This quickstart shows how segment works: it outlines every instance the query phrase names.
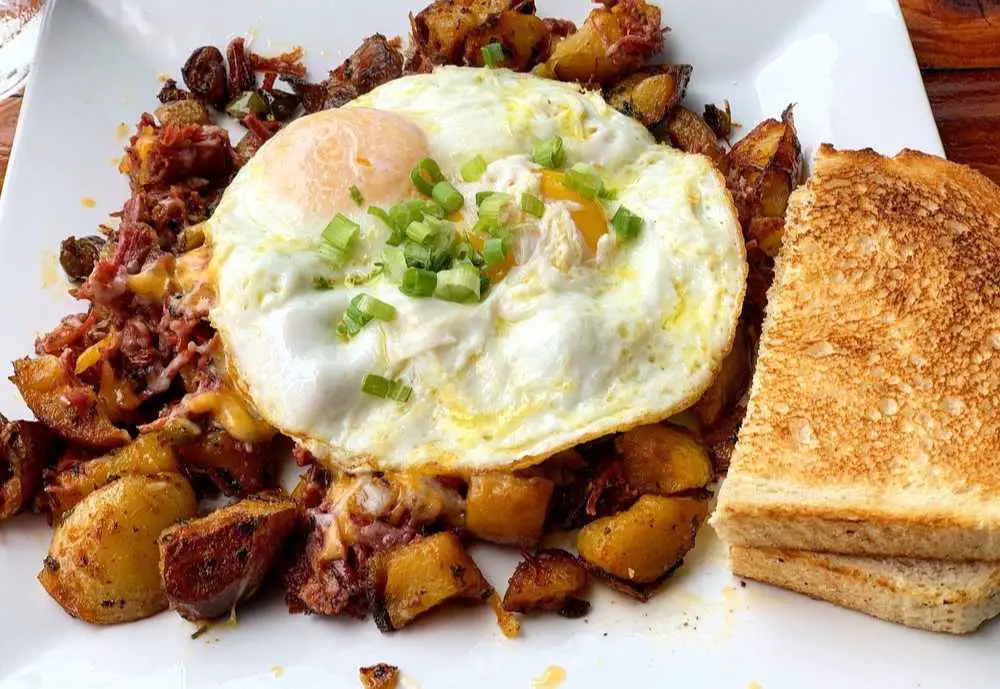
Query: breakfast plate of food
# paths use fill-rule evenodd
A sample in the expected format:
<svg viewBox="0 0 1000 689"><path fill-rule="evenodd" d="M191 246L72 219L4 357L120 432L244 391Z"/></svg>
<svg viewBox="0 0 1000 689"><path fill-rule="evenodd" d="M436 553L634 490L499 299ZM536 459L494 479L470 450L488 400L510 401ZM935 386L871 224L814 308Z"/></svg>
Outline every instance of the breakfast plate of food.
<svg viewBox="0 0 1000 689"><path fill-rule="evenodd" d="M11 382L0 390L0 603L6 622L0 651L0 687L133 686L597 687L655 683L719 687L990 686L995 676L1000 570L997 439L1000 435L1000 189L979 174L945 160L896 2L744 2L452 0L317 5L309 2L58 2L49 7L0 208L0 283L7 295L0 353Z"/></svg>

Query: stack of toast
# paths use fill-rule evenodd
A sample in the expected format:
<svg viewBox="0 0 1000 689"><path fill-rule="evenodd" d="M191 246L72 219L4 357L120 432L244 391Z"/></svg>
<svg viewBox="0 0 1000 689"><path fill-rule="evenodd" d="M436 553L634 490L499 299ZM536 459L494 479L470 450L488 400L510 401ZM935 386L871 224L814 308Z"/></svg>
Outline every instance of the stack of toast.
<svg viewBox="0 0 1000 689"><path fill-rule="evenodd" d="M971 169L910 150L888 159L870 151L839 151L825 145L817 152L812 178L790 197L782 252L778 260L745 419L712 523L728 546L735 575L767 582L913 627L953 633L969 632L1000 612L1000 188Z"/></svg>

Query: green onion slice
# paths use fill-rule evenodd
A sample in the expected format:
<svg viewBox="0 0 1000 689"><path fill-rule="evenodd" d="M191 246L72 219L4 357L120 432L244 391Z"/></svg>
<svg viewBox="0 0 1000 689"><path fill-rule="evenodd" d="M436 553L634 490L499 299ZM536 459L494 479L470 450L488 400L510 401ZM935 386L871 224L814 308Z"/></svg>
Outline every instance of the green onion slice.
<svg viewBox="0 0 1000 689"><path fill-rule="evenodd" d="M640 217L632 213L624 206L620 206L612 218L611 223L618 237L624 240L631 240L636 238L639 234L644 224L644 220Z"/></svg>
<svg viewBox="0 0 1000 689"><path fill-rule="evenodd" d="M412 267L426 269L430 269L433 256L433 252L431 248L412 242L406 242L403 246L404 262L406 267ZM402 274L400 278L402 281Z"/></svg>
<svg viewBox="0 0 1000 689"><path fill-rule="evenodd" d="M484 65L491 68L495 67L503 61L505 56L503 46L497 42L492 42L482 47L481 52Z"/></svg>
<svg viewBox="0 0 1000 689"><path fill-rule="evenodd" d="M411 172L411 180L414 185L420 192L426 196L432 196L433 186L444 179L436 162L429 158L424 158L417 164Z"/></svg>
<svg viewBox="0 0 1000 689"><path fill-rule="evenodd" d="M566 187L575 191L586 199L591 200L595 199L599 196L603 189L603 181L597 172L590 166L584 163L580 162L573 165L563 176L563 183Z"/></svg>
<svg viewBox="0 0 1000 689"><path fill-rule="evenodd" d="M338 334L345 339L350 339L360 332L364 324L356 321L346 314L344 316L338 324L336 329Z"/></svg>
<svg viewBox="0 0 1000 689"><path fill-rule="evenodd" d="M433 241L437 229L425 221L412 222L407 228L405 232L408 239L423 246L427 246Z"/></svg>
<svg viewBox="0 0 1000 689"><path fill-rule="evenodd" d="M356 185L351 185L349 189L349 193L352 200L359 206L363 205L364 201L364 197L359 189Z"/></svg>
<svg viewBox="0 0 1000 689"><path fill-rule="evenodd" d="M513 201L513 197L508 194L495 192L484 198L479 205L479 218L486 223L494 225L501 225L510 219L508 206Z"/></svg>
<svg viewBox="0 0 1000 689"><path fill-rule="evenodd" d="M397 284L401 282L403 274L407 267L407 263L403 249L398 246L389 245L383 249L382 259L385 269L390 281Z"/></svg>
<svg viewBox="0 0 1000 689"><path fill-rule="evenodd" d="M355 320L359 322L366 323L374 319L386 322L391 322L396 317L396 309L392 305L378 299L365 293L361 293L352 298L347 313Z"/></svg>
<svg viewBox="0 0 1000 689"><path fill-rule="evenodd" d="M565 161L565 153L563 145L563 140L558 136L553 136L552 138L540 141L534 146L532 157L533 162L550 169L555 169L561 167Z"/></svg>
<svg viewBox="0 0 1000 689"><path fill-rule="evenodd" d="M525 212L533 216L540 218L544 215L545 205L540 197L526 192L522 194L521 201L521 209Z"/></svg>
<svg viewBox="0 0 1000 689"><path fill-rule="evenodd" d="M322 236L323 240L329 245L337 249L346 254L350 250L360 231L360 226L341 214L337 214L328 224L323 231Z"/></svg>
<svg viewBox="0 0 1000 689"><path fill-rule="evenodd" d="M479 301L480 295L480 274L478 269L469 263L461 263L450 269L442 271L437 274L437 284L434 296L439 299L461 303L474 303Z"/></svg>
<svg viewBox="0 0 1000 689"><path fill-rule="evenodd" d="M504 247L504 239L494 237L486 240L484 247L483 256L487 265L491 266L503 262L506 257L506 253Z"/></svg>
<svg viewBox="0 0 1000 689"><path fill-rule="evenodd" d="M319 248L319 254L320 258L335 268L341 268L346 262L347 258L346 253L328 243L322 243Z"/></svg>
<svg viewBox="0 0 1000 689"><path fill-rule="evenodd" d="M431 271L414 267L409 267L404 272L400 287L400 291L409 296L414 297L428 297L434 294L438 279L438 274Z"/></svg>
<svg viewBox="0 0 1000 689"><path fill-rule="evenodd" d="M394 381L378 375L369 373L364 376L361 388L363 393L368 394L383 399L390 399L401 403L407 401L412 393L412 388L398 381Z"/></svg>
<svg viewBox="0 0 1000 689"><path fill-rule="evenodd" d="M444 179L434 185L431 196L436 203L448 214L454 213L463 207L464 203L464 197L456 190L454 186Z"/></svg>
<svg viewBox="0 0 1000 689"><path fill-rule="evenodd" d="M464 182L473 182L479 180L485 172L487 167L487 160L481 155L477 155L462 166L460 170L460 174Z"/></svg>

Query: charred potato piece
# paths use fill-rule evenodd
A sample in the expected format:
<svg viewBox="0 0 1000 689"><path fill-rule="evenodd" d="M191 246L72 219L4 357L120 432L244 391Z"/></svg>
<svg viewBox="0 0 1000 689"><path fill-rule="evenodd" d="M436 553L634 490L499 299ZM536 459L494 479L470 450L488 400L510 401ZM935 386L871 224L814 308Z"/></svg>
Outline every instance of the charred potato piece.
<svg viewBox="0 0 1000 689"><path fill-rule="evenodd" d="M683 97L692 69L690 65L662 65L649 68L629 75L606 91L606 98L612 107L644 124L648 128L653 128L667 117Z"/></svg>
<svg viewBox="0 0 1000 689"><path fill-rule="evenodd" d="M503 48L504 60L496 65L518 71L526 71L547 58L550 44L549 30L542 20L536 16L515 11L504 11L497 15L492 15L466 37L464 59L465 63L474 66L483 66L482 48L491 43L499 43Z"/></svg>
<svg viewBox="0 0 1000 689"><path fill-rule="evenodd" d="M556 612L570 616L577 617L589 611L589 604L576 597L586 589L588 581L586 569L577 558L565 551L557 549L542 550L535 555L527 555L517 566L508 583L508 587L503 600L503 606L507 611L524 613L538 610Z"/></svg>
<svg viewBox="0 0 1000 689"><path fill-rule="evenodd" d="M362 685L364 689L395 689L398 685L400 673L398 667L383 663L379 663L375 665L360 668L359 673Z"/></svg>
<svg viewBox="0 0 1000 689"><path fill-rule="evenodd" d="M93 391L70 377L57 357L49 355L35 359L23 358L14 362L14 375L11 379L17 387L28 407L43 424L67 440L90 448L109 449L127 444L131 439L127 431L113 425L107 414L101 408ZM75 404L70 401L80 399L84 404Z"/></svg>
<svg viewBox="0 0 1000 689"><path fill-rule="evenodd" d="M774 256L780 247L784 216L790 192L801 182L803 169L801 149L794 123L791 105L782 114L781 120L769 119L762 122L733 146L727 155L728 168L727 183L731 191L745 231L770 256Z"/></svg>
<svg viewBox="0 0 1000 689"><path fill-rule="evenodd" d="M567 36L556 45L543 69L560 80L594 84L608 84L640 67L648 59L662 48L661 17L660 9L641 0L622 0L608 3L592 11L578 31Z"/></svg>
<svg viewBox="0 0 1000 689"><path fill-rule="evenodd" d="M703 487L712 480L713 474L712 464L704 446L689 433L678 428L657 424L651 424L632 429L617 438L615 444L623 459L625 475L629 484L639 492L668 495Z"/></svg>
<svg viewBox="0 0 1000 689"><path fill-rule="evenodd" d="M690 498L668 497L647 494L643 496L627 511L593 521L582 528L577 536L577 548L584 561L597 572L634 584L645 584L657 581L678 565L686 553L694 546L695 536L708 511L708 501Z"/></svg>
<svg viewBox="0 0 1000 689"><path fill-rule="evenodd" d="M467 37L491 17L520 4L517 0L437 0L411 18L412 38L417 50L434 64L460 64L465 50L465 42Z"/></svg>
<svg viewBox="0 0 1000 689"><path fill-rule="evenodd" d="M752 374L751 365L752 345L745 320L741 319L737 328L732 347L729 353L723 360L712 384L703 394L692 410L699 420L701 427L707 429L713 426L722 416L742 399L751 381Z"/></svg>
<svg viewBox="0 0 1000 689"><path fill-rule="evenodd" d="M178 447L178 452L183 462L191 472L206 475L218 489L227 495L247 496L267 488L272 454L272 444L268 442L247 443L236 440L222 428L212 425L193 442Z"/></svg>
<svg viewBox="0 0 1000 689"><path fill-rule="evenodd" d="M72 235L63 240L60 245L59 262L68 279L75 283L81 283L88 278L99 258L106 241L103 237L94 235L78 238Z"/></svg>
<svg viewBox="0 0 1000 689"><path fill-rule="evenodd" d="M156 108L154 114L162 127L169 124L180 126L194 124L201 125L210 124L210 119L208 111L202 103L193 99L183 99L165 103Z"/></svg>
<svg viewBox="0 0 1000 689"><path fill-rule="evenodd" d="M450 600L485 601L493 591L455 534L451 532L442 532L377 555L369 562L367 581L370 608L378 628L385 633L400 629L431 609Z"/></svg>
<svg viewBox="0 0 1000 689"><path fill-rule="evenodd" d="M95 459L84 462L57 474L45 489L53 516L59 518L88 495L116 478L126 475L152 475L160 473L180 473L180 468L173 450L166 440L158 433L148 433L139 437L127 445Z"/></svg>
<svg viewBox="0 0 1000 689"><path fill-rule="evenodd" d="M29 507L42 486L42 473L49 461L53 446L53 438L51 432L41 423L21 420L10 422L0 414L0 521L15 515Z"/></svg>
<svg viewBox="0 0 1000 689"><path fill-rule="evenodd" d="M56 527L48 554L38 578L44 588L70 615L94 624L112 624L142 619L166 609L168 600L161 588L159 576L157 539L163 530L181 519L193 517L196 512L196 498L186 479L178 474L159 474L154 476L125 476L91 493Z"/></svg>
<svg viewBox="0 0 1000 689"><path fill-rule="evenodd" d="M719 170L725 172L727 163L726 155L720 146L714 132L700 116L683 107L677 107L666 124L665 132L673 146L686 152L702 154L708 156Z"/></svg>
<svg viewBox="0 0 1000 689"><path fill-rule="evenodd" d="M250 497L216 511L203 518L175 525L162 532L159 539L159 565L162 584L171 608L188 620L211 619L229 613L236 605L252 596L272 567L287 537L297 522L299 513L296 503L287 497L276 493Z"/></svg>
<svg viewBox="0 0 1000 689"><path fill-rule="evenodd" d="M466 512L466 528L479 538L495 543L528 547L535 545L540 541L554 485L552 481L538 477L524 478L504 473L491 473L472 476L469 482Z"/></svg>

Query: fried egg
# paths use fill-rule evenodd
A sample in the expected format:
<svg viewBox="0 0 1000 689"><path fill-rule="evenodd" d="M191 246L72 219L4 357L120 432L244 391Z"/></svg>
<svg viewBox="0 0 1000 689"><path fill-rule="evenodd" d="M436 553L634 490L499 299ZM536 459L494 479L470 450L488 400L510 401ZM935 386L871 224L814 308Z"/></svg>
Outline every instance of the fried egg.
<svg viewBox="0 0 1000 689"><path fill-rule="evenodd" d="M223 340L231 375L264 420L300 442L327 465L352 470L421 470L454 473L525 466L592 438L664 418L691 405L707 387L732 342L745 288L746 266L741 231L725 182L707 158L658 144L643 126L612 109L599 94L571 85L502 70L442 67L429 74L397 78L342 108L303 116L279 132L241 169L206 226L216 302L210 316ZM463 303L406 296L379 263L391 229L366 210L420 197L409 174L424 157L433 159L464 199L464 207L450 217L461 234L477 222L477 192L531 193L543 201L541 216L520 213L507 262L486 271L492 281L481 302ZM322 231L337 213L360 225L358 238L343 266L333 266L321 256ZM336 331L353 298L362 292L395 307L393 320L370 322L348 339ZM594 167L611 193L589 201L564 183L563 170L580 161ZM563 139L567 159L562 170L548 170L531 161L534 145L555 135ZM365 394L361 381L373 373L412 389L405 403ZM620 205L645 221L635 239L622 239L609 223ZM488 165L476 181L463 181L461 166L480 154Z"/></svg>

